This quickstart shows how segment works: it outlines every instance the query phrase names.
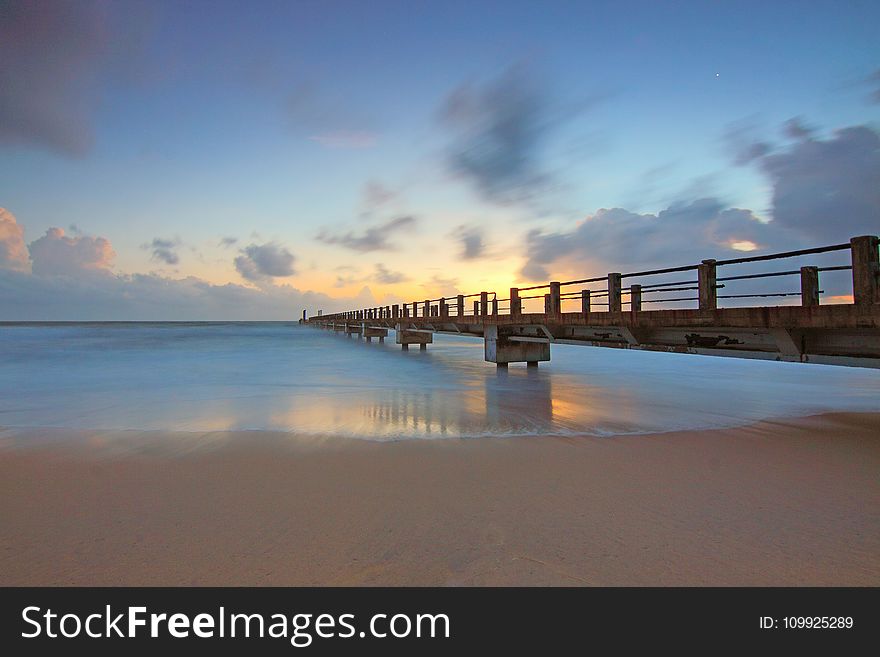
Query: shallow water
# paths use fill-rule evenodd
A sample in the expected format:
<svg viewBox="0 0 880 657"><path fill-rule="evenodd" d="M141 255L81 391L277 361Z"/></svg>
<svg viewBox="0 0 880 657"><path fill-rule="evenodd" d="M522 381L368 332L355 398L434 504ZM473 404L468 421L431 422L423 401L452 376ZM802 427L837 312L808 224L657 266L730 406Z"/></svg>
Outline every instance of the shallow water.
<svg viewBox="0 0 880 657"><path fill-rule="evenodd" d="M427 351L401 351L390 336L383 345L286 323L98 323L55 325L0 325L0 427L58 427L75 429L209 431L250 429L383 440L413 437L634 433L733 426L771 417L797 416L830 411L880 411L880 371L850 368L557 345L552 345L552 360L536 370L513 364L506 372L483 360L483 340L437 335Z"/></svg>

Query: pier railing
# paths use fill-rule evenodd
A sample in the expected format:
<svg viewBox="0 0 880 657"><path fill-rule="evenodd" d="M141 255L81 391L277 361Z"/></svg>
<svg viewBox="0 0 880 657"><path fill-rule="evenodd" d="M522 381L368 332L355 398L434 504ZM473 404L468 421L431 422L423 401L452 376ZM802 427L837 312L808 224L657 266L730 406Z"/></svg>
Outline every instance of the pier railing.
<svg viewBox="0 0 880 657"><path fill-rule="evenodd" d="M801 307L820 306L824 292L820 287L820 278L831 272L851 271L851 295L833 295L839 299L858 305L880 303L880 263L877 236L858 236L848 242L806 249L721 260L708 259L696 264L627 273L613 272L603 276L510 288L508 297L500 298L494 290L355 310L321 316L322 320L350 320L432 318L463 321L469 317L476 321L499 315L515 316L536 313L553 316L565 313L624 312L640 312L663 308L674 308L713 311L721 304L740 305L767 305L768 299L783 300L778 305L788 305L799 296ZM805 263L804 259L834 252L849 252L848 261L829 264ZM788 267L757 271L743 271L758 263L778 262ZM750 289L749 284L779 283L769 288Z"/></svg>

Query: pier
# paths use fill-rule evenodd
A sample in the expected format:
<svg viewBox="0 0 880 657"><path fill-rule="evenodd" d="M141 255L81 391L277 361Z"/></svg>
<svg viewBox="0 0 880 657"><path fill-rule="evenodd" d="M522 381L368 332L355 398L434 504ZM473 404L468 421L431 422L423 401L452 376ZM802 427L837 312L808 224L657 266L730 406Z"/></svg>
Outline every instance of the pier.
<svg viewBox="0 0 880 657"><path fill-rule="evenodd" d="M303 315L302 323L355 336L383 340L394 329L397 343L407 350L411 344L425 350L436 333L470 336L484 339L484 359L502 368L513 362L536 366L551 359L551 343L880 368L880 262L877 236L858 236L845 243L723 260L707 259L695 264L627 273L613 272L596 277L511 288L504 298L491 291L313 316ZM851 294L826 295L821 284L830 276L845 278ZM816 260L828 261L836 255L839 262L818 264Z"/></svg>

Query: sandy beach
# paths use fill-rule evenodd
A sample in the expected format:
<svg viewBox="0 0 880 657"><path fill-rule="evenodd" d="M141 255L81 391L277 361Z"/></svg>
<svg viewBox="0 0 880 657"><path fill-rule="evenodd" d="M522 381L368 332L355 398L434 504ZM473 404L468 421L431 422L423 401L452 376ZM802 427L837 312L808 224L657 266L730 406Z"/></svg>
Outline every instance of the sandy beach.
<svg viewBox="0 0 880 657"><path fill-rule="evenodd" d="M0 435L0 585L879 585L880 574L880 414L831 414L809 418L763 422L742 428L606 438L569 437L414 440L393 443L309 440L268 433L181 435L148 433L21 436Z"/></svg>

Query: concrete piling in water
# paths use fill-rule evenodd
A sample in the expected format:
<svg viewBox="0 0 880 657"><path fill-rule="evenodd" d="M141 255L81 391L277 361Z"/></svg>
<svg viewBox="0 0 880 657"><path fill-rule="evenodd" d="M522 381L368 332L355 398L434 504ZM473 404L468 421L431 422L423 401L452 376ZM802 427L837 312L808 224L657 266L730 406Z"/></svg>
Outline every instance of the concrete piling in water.
<svg viewBox="0 0 880 657"><path fill-rule="evenodd" d="M534 366L540 361L550 361L550 346L549 339L518 336L512 335L495 325L487 325L484 330L484 359L502 367L512 362L525 362Z"/></svg>

